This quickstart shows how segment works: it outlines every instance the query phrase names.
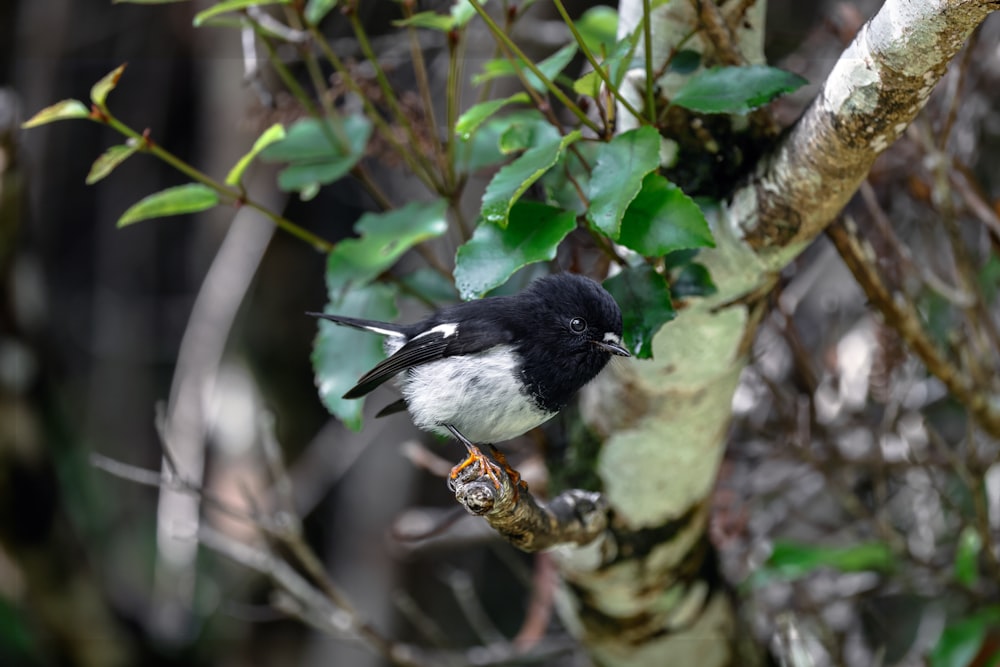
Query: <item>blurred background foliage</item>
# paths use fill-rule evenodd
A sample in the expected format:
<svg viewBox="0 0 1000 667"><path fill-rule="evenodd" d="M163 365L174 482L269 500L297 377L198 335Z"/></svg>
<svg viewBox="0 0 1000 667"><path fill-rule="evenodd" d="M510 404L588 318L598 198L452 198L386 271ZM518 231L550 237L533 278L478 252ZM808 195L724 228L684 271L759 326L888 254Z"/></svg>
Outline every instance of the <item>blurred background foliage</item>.
<svg viewBox="0 0 1000 667"><path fill-rule="evenodd" d="M258 414L273 412L306 536L360 612L390 637L440 647L474 665L499 659L485 647L534 645L538 664L586 665L551 612L552 570L545 557L520 555L470 518L424 541L399 540L398 535L450 517L453 503L442 481L424 471L439 465L402 418L373 423L357 434L332 421L316 395L309 358L316 323L302 314L325 304L325 257L293 237L227 208L116 230L113 222L138 198L186 180L162 162L140 155L94 188L83 183L93 161L116 137L96 125L61 123L24 133L21 121L60 98L87 99L91 84L127 60L127 81L113 93L116 115L207 173L223 175L266 126L302 116L297 104L268 73L246 82L237 31L192 28L192 5L112 5L103 0L13 0L0 7L0 637L0 665L382 665L384 661L356 642L315 632L272 608L268 585L252 573L202 550L193 570L171 568L156 526L167 508L155 490L108 476L91 465L92 452L155 471L162 460L154 407L173 396L192 396L209 444L203 479L209 493L238 505L269 490ZM737 417L716 495L713 540L755 636L785 658L805 650L814 665L922 665L1000 665L1000 471L997 440L978 430L872 309L831 243L822 238L786 270L733 406ZM849 211L873 245L887 283L914 299L933 339L954 357L973 355L984 374L997 369L998 199L1000 27L987 21L907 134L880 159ZM814 83L775 107L783 125L793 120L876 3L770 1L768 17L768 59ZM346 179L321 189L307 203L275 189L276 167L254 166L247 185L273 208L331 242L347 237L362 214L375 208L370 194ZM359 16L399 91L415 90L406 55L391 31L395 2L360 2ZM550 56L568 37L549 4L538 2L519 23L515 38L537 60ZM363 163L396 202L419 196L417 179L376 144ZM365 66L347 21L330 19L322 25L335 49ZM529 436L512 451L534 488L545 486L540 457ZM430 32L424 48L433 82L447 76L445 35ZM493 52L482 26L465 54L464 72L475 73ZM211 399L177 379L211 372ZM245 537L247 527L205 510L215 527ZM546 429L547 446L556 449L570 414ZM203 331L188 329L198 298L209 322ZM983 294L972 306L947 286ZM225 251L224 269L209 275L214 258ZM415 317L419 304L406 302L401 315ZM574 17L590 5L569 2Z"/></svg>

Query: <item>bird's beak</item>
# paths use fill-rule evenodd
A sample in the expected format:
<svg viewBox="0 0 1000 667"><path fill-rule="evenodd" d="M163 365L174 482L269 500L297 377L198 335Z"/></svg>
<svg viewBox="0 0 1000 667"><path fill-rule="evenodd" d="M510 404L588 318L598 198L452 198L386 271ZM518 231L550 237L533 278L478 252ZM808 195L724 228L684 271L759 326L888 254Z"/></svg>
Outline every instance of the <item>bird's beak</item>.
<svg viewBox="0 0 1000 667"><path fill-rule="evenodd" d="M619 356L626 357L632 357L628 350L618 343L602 341L594 341L595 345L609 353Z"/></svg>

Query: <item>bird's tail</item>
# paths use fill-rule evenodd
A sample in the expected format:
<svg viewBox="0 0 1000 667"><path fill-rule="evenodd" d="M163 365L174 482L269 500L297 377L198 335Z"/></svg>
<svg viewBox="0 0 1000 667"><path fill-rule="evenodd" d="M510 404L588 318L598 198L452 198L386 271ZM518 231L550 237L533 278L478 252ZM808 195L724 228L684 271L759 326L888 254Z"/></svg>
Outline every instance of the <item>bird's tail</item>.
<svg viewBox="0 0 1000 667"><path fill-rule="evenodd" d="M340 325L356 328L387 336L399 336L404 335L402 328L394 324L371 320L362 319L316 312L306 312L306 314L315 317L328 320Z"/></svg>

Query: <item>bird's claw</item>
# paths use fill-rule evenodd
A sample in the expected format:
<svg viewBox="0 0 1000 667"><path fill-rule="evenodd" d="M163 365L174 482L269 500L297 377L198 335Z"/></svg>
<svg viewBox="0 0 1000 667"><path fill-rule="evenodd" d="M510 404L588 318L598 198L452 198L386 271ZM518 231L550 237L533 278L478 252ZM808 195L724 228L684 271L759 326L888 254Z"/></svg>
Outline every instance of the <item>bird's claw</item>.
<svg viewBox="0 0 1000 667"><path fill-rule="evenodd" d="M503 485L501 474L509 477L516 499L520 489L528 490L528 486L519 473L510 466L504 454L491 445L487 445L489 453L485 453L477 446L472 443L453 427L447 426L448 430L467 448L468 457L459 464L452 468L449 477L449 486L453 487L460 476L465 476L462 472L474 465L478 471L478 476L489 478L497 490L501 489Z"/></svg>

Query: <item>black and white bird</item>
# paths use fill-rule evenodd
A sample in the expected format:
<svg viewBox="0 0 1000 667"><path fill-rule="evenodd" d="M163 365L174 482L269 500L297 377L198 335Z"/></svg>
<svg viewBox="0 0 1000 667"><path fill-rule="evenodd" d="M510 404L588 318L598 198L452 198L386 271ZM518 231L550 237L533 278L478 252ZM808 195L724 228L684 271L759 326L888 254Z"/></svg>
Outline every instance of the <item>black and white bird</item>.
<svg viewBox="0 0 1000 667"><path fill-rule="evenodd" d="M412 324L397 324L319 313L311 315L385 336L386 358L359 379L343 398L360 398L391 378L397 378L405 406L417 427L444 435L450 433L468 448L470 456L456 471L484 458L473 443L490 445L517 437L549 420L567 404L573 395L601 371L613 355L631 356L622 343L622 316L618 304L600 284L583 276L565 273L538 278L517 295L486 298L442 308L425 319Z"/></svg>

